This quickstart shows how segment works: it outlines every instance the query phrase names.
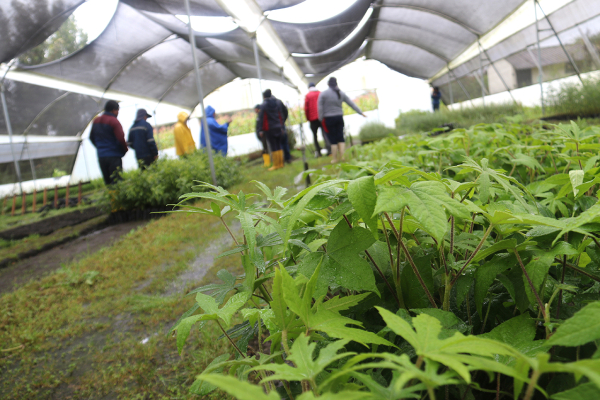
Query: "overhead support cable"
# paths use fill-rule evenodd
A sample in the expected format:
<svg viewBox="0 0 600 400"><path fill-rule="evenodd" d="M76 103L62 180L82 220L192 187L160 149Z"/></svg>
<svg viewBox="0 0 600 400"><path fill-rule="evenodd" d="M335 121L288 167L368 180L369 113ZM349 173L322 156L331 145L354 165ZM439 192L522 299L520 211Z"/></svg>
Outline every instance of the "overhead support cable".
<svg viewBox="0 0 600 400"><path fill-rule="evenodd" d="M485 106L485 84L483 72L483 66L482 55L481 46L479 46L479 74L480 78L479 82L481 86L482 100L484 108ZM478 40L478 45L479 43L479 38Z"/></svg>
<svg viewBox="0 0 600 400"><path fill-rule="evenodd" d="M400 43L416 47L428 53L441 59L447 63L450 61L447 57L429 48L427 48L410 41L405 41L397 39L379 38L378 38L369 37L364 40L373 41L388 41Z"/></svg>
<svg viewBox="0 0 600 400"><path fill-rule="evenodd" d="M253 49L254 53L255 62L257 73L258 80L259 84L259 90L262 97L262 74L261 70L259 54L257 42L255 34L252 38Z"/></svg>
<svg viewBox="0 0 600 400"><path fill-rule="evenodd" d="M189 0L184 0L188 17L188 24L190 41L191 51L192 55L199 101L202 109L202 123L204 130L204 136L207 148L211 176L213 185L217 185L216 175L215 170L211 143L205 107L204 106L204 98L200 74L199 65L196 52L195 39L195 32L192 27L191 12Z"/></svg>
<svg viewBox="0 0 600 400"><path fill-rule="evenodd" d="M517 104L517 102L513 95L512 91L511 90L502 76L494 63L489 56L487 52L487 51L482 47L478 39L478 44L481 50L500 79L506 89L511 97L514 103Z"/></svg>
<svg viewBox="0 0 600 400"><path fill-rule="evenodd" d="M539 3L539 0L534 0L534 6L537 5L544 16L554 34L558 41L563 51L567 57L570 63L577 75L581 83L585 84L580 74L580 72L572 57L567 51L553 25ZM539 28L538 30L538 48L539 46ZM536 28L537 26L537 10L536 12Z"/></svg>
<svg viewBox="0 0 600 400"><path fill-rule="evenodd" d="M448 85L450 97L450 104L452 104L454 103L453 98L453 91L450 76L448 78ZM449 67L448 69L450 70Z"/></svg>

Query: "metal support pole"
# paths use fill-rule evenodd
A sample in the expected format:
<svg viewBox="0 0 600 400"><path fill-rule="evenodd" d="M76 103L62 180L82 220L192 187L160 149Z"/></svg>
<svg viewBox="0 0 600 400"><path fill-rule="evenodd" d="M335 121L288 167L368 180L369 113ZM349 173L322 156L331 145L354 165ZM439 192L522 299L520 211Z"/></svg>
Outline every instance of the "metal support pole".
<svg viewBox="0 0 600 400"><path fill-rule="evenodd" d="M581 78L579 70L571 56L567 51L562 42L553 25L537 0L534 0L537 5L544 16L549 25L558 41L563 51L567 57L571 65L575 71L579 79L582 84L585 84L582 78ZM537 10L536 12L536 23L537 21Z"/></svg>
<svg viewBox="0 0 600 400"><path fill-rule="evenodd" d="M12 132L12 128L9 116L5 95L4 90L5 92L4 85L0 82L0 96L2 104L3 110L6 126L9 136L10 146L15 168L15 170L19 184L20 192L23 193L22 182L20 167L16 158L15 153L13 142Z"/></svg>
<svg viewBox="0 0 600 400"><path fill-rule="evenodd" d="M259 99L262 99L262 92L263 94L262 85L262 73L261 69L259 56L258 47L256 39L256 34L252 37L253 51L254 51L255 63L257 71L257 75L259 83L260 96Z"/></svg>
<svg viewBox="0 0 600 400"><path fill-rule="evenodd" d="M485 95L484 78L483 73L482 54L481 47L479 47L479 68L480 82L482 97L483 107L485 107ZM478 42L479 44L479 39Z"/></svg>
<svg viewBox="0 0 600 400"><path fill-rule="evenodd" d="M541 103L542 111L542 115L545 115L545 107L543 87L543 73L541 59L541 52L539 31L539 23L537 15L537 0L533 0L534 2L534 11L536 27L537 52L538 76L538 80L540 88Z"/></svg>
<svg viewBox="0 0 600 400"><path fill-rule="evenodd" d="M451 71L450 71L459 85L469 100L472 106L474 106L472 99L464 86L457 76Z"/></svg>
<svg viewBox="0 0 600 400"><path fill-rule="evenodd" d="M204 99L199 68L199 65L196 52L195 39L195 33L192 27L191 20L191 12L189 0L184 0L188 17L189 38L193 60L196 82L200 105L203 113L202 122L204 130L205 141L207 147L209 164L211 173L212 182L216 187L217 182L213 159L212 146L211 146L209 129L207 121L204 103Z"/></svg>
<svg viewBox="0 0 600 400"><path fill-rule="evenodd" d="M450 98L450 102L451 106L454 102L453 99L453 91L451 81L451 77L449 65L447 63L448 71L449 71L448 76L448 85Z"/></svg>
<svg viewBox="0 0 600 400"><path fill-rule="evenodd" d="M578 25L577 27L583 40L585 45L593 60L596 65L596 67L600 68L600 55L597 50L591 42L589 38L586 33L582 31L581 27Z"/></svg>
<svg viewBox="0 0 600 400"><path fill-rule="evenodd" d="M478 44L479 46L481 51L482 51L496 73L507 90L512 99L515 104L517 104L517 102L512 93L511 90L498 70L493 62L490 58L485 49L481 45L479 41L478 40Z"/></svg>

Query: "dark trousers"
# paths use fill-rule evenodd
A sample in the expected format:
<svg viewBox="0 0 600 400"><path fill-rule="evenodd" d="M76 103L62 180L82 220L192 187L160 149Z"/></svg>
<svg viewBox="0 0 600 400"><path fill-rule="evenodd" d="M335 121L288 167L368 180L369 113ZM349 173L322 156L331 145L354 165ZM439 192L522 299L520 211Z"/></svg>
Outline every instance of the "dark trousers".
<svg viewBox="0 0 600 400"><path fill-rule="evenodd" d="M439 111L440 105L439 101L438 103L433 102L432 104L433 110L434 112Z"/></svg>
<svg viewBox="0 0 600 400"><path fill-rule="evenodd" d="M282 134L282 141L281 139L283 154L284 152L284 160L287 162L291 162L292 157L291 156L288 138L287 132Z"/></svg>
<svg viewBox="0 0 600 400"><path fill-rule="evenodd" d="M140 167L140 168L142 171L148 168L155 160L154 156L148 156L150 157L142 158L137 158L138 164Z"/></svg>
<svg viewBox="0 0 600 400"><path fill-rule="evenodd" d="M269 130L265 132L264 133L271 148L272 153L273 152L277 151L282 150L282 139L283 133L280 127L276 129Z"/></svg>
<svg viewBox="0 0 600 400"><path fill-rule="evenodd" d="M262 138L259 134L258 138L261 142L263 149L262 155L263 154L268 154L269 152L269 150L267 142L267 135L263 132Z"/></svg>
<svg viewBox="0 0 600 400"><path fill-rule="evenodd" d="M313 134L314 143L315 145L315 149L318 153L317 157L321 155L321 150L320 145L318 139L318 129L321 128L323 136L325 142L325 146L327 150L327 155L331 154L331 144L326 132L322 127L321 123L318 119L310 122L310 128Z"/></svg>
<svg viewBox="0 0 600 400"><path fill-rule="evenodd" d="M122 169L122 161L121 157L99 157L99 163L103 178L106 185L114 184L121 179L120 172Z"/></svg>
<svg viewBox="0 0 600 400"><path fill-rule="evenodd" d="M327 134L332 145L336 145L341 142L345 142L344 135L344 120L342 115L338 116L325 117L323 121L323 129Z"/></svg>
<svg viewBox="0 0 600 400"><path fill-rule="evenodd" d="M316 120L310 121L310 128L313 134L314 143L315 149L317 153L317 156L321 156L321 148L318 140L317 133L318 135L318 130L321 126L321 124L319 120L318 119ZM323 131L324 135L325 137L325 133Z"/></svg>

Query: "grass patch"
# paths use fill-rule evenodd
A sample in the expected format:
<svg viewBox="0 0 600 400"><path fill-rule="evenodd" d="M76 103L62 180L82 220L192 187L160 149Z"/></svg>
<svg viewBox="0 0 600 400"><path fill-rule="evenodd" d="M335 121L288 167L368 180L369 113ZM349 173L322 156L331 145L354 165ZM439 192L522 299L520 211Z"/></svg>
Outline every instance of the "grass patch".
<svg viewBox="0 0 600 400"><path fill-rule="evenodd" d="M359 134L359 138L362 143L370 142L384 138L390 135L395 135L396 131L386 126L382 123L378 122L369 122L361 127Z"/></svg>
<svg viewBox="0 0 600 400"><path fill-rule="evenodd" d="M231 257L217 258L200 281L183 281L183 290L168 294L166 288L186 270L199 253L211 243L222 241L226 231L209 216L181 213L154 220L130 233L122 240L80 260L66 265L60 270L0 297L0 349L7 350L0 353L0 397L4 399L45 398L165 398L191 398L188 389L194 379L216 355L230 350L225 340L217 340L221 333L214 325L209 325L200 331L194 330L181 358L177 353L175 341L169 334L169 328L195 302L192 296L185 298L185 293L195 287L213 281L218 270L225 268L236 274L241 273L241 266ZM245 182L232 187L233 192L254 190L253 179L259 180L271 187L292 185L294 176L302 171L302 163L298 161L281 170L270 172L259 166L244 168ZM315 167L327 163L328 159L310 160L310 166Z"/></svg>
<svg viewBox="0 0 600 400"><path fill-rule="evenodd" d="M571 118L596 116L596 118L600 117L600 79L590 79L584 80L584 85L578 84L567 84L563 85L557 90L553 90L549 91L546 101L547 111L548 115L559 117L562 116Z"/></svg>
<svg viewBox="0 0 600 400"><path fill-rule="evenodd" d="M456 128L465 128L481 123L505 122L509 119L521 119L513 122L521 122L524 120L534 118L537 114L536 109L527 109L513 103L507 103L505 104L494 104L485 106L471 107L454 110L442 109L438 112L410 111L405 113L401 113L395 122L399 134L404 134L424 132L429 132L445 124L451 124Z"/></svg>

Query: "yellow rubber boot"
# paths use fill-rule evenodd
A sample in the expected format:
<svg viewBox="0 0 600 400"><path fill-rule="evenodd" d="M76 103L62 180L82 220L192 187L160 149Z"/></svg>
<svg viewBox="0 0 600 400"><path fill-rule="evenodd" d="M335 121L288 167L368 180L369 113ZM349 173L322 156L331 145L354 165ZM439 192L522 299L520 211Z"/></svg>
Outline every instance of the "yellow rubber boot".
<svg viewBox="0 0 600 400"><path fill-rule="evenodd" d="M271 168L268 169L268 171L273 171L279 169L279 152L281 151L273 151L272 154L272 164Z"/></svg>
<svg viewBox="0 0 600 400"><path fill-rule="evenodd" d="M267 153L268 154L263 154L264 167L266 168L270 167L271 164L271 160L269 154Z"/></svg>

